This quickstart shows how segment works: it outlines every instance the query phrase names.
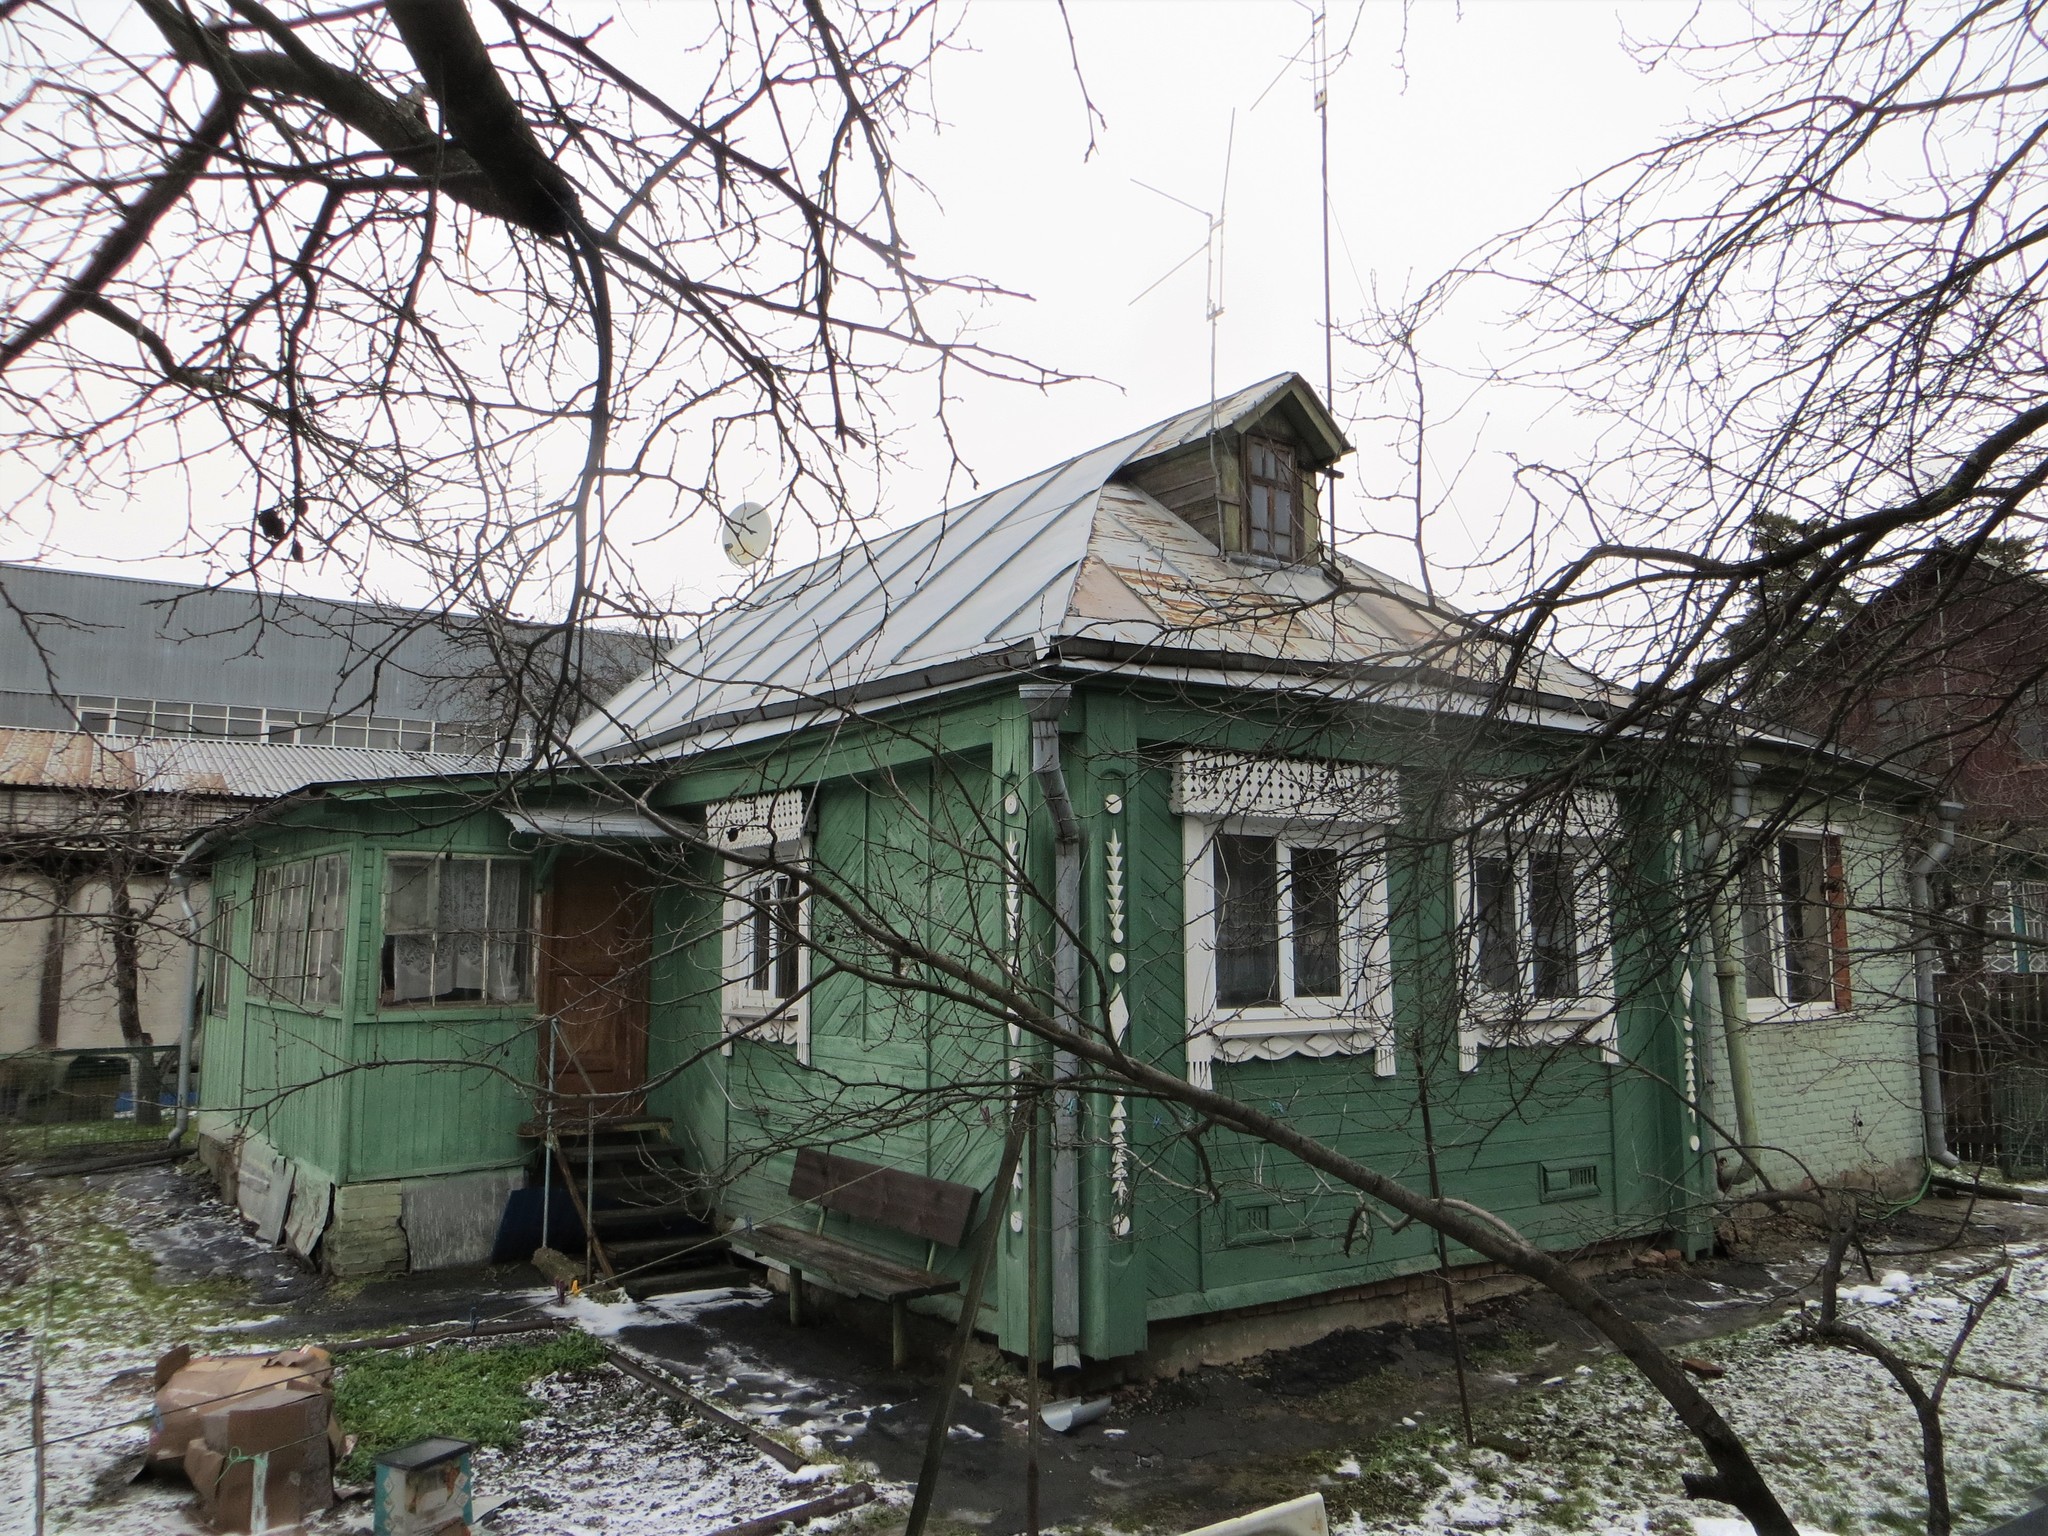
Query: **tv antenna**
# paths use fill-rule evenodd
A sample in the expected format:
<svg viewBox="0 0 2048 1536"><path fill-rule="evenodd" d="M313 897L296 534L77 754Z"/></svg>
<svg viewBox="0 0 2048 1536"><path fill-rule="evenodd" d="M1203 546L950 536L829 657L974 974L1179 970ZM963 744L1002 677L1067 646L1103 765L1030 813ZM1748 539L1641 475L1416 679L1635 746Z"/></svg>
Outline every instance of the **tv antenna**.
<svg viewBox="0 0 2048 1536"><path fill-rule="evenodd" d="M1204 218L1206 227L1203 243L1176 263L1129 302L1133 306L1163 285L1199 256L1205 259L1205 318L1209 328L1209 425L1212 435L1216 424L1218 345L1219 322L1224 313L1224 241L1236 112L1231 111L1218 205L1213 212L1133 177L1133 184Z"/></svg>

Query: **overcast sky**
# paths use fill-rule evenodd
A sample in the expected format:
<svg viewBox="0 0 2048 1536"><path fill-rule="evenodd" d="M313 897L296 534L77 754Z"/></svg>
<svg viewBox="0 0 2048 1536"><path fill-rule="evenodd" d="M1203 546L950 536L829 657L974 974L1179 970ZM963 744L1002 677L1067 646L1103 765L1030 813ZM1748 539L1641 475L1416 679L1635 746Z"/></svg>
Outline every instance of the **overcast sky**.
<svg viewBox="0 0 2048 1536"><path fill-rule="evenodd" d="M1311 11L1294 0L1070 0L1080 71L1105 118L1094 155L1059 12L1048 0L978 0L959 15L962 50L945 56L928 84L941 127L901 144L899 162L930 187L931 202L911 201L907 230L926 270L970 271L1032 296L986 314L990 343L1061 370L1098 377L1046 393L964 380L953 427L982 486L996 485L1206 399L1210 354L1202 258L1138 297L1204 242L1204 219L1138 182L1202 208L1218 207L1235 113L1223 255L1225 311L1214 337L1222 389L1291 369L1323 384L1317 135L1306 49ZM1352 45L1331 86L1331 150L1337 316L1356 315L1368 286L1395 296L1422 283L1487 236L1531 217L1569 183L1648 143L1687 113L1691 83L1672 71L1645 72L1623 50L1624 24L1639 37L1677 26L1692 6L1594 0L1495 0L1402 4L1332 5L1331 35ZM135 519L111 515L60 525L48 542L16 529L0 553L143 573L203 577L196 561L133 547ZM1459 510L1479 544L1504 503L1497 466L1537 428L1480 404L1470 419L1490 422L1475 446L1458 440ZM628 2L607 36L654 86L687 0ZM880 516L893 525L938 509L947 491L941 445L927 433L887 487ZM1383 538L1357 549L1376 564L1411 574L1403 547ZM347 571L306 569L304 586L345 596ZM682 569L645 572L647 587L691 586ZM1476 331L1450 339L1461 347L1514 345ZM699 567L719 568L707 527ZM1339 353L1339 386L1357 365ZM615 6L570 5L597 18Z"/></svg>

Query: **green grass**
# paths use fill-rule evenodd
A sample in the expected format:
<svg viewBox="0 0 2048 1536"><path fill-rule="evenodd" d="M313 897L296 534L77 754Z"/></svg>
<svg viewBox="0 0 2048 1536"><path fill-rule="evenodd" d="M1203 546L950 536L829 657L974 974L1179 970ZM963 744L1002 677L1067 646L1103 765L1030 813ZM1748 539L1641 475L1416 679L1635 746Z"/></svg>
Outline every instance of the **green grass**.
<svg viewBox="0 0 2048 1536"><path fill-rule="evenodd" d="M46 1124L24 1124L0 1126L0 1149L17 1156L45 1153L54 1149L100 1145L166 1141L172 1125L172 1112L167 1110L162 1124L142 1125L132 1120L57 1121Z"/></svg>
<svg viewBox="0 0 2048 1536"><path fill-rule="evenodd" d="M409 1350L367 1351L347 1358L336 1378L336 1410L343 1430L359 1437L353 1451L336 1471L343 1481L367 1481L378 1454L430 1436L447 1436L502 1449L517 1445L521 1423L534 1417L537 1404L527 1390L535 1381L556 1373L592 1370L606 1359L602 1345L584 1333L567 1332L544 1342L483 1347L456 1342Z"/></svg>
<svg viewBox="0 0 2048 1536"><path fill-rule="evenodd" d="M80 1190L54 1190L35 1199L27 1216L34 1263L25 1283L0 1287L0 1330L19 1328L57 1340L91 1340L94 1344L164 1349L177 1342L194 1342L194 1334L248 1317L248 1287L240 1281L222 1278L159 1281L154 1260L120 1228L103 1219L106 1196Z"/></svg>

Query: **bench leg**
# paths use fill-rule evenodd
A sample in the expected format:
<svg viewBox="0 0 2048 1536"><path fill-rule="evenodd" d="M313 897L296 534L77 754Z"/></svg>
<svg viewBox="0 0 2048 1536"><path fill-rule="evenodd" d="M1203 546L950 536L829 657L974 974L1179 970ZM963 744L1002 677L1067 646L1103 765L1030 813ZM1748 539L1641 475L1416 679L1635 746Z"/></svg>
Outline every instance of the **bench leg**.
<svg viewBox="0 0 2048 1536"><path fill-rule="evenodd" d="M892 1369L898 1372L904 1370L906 1362L905 1318L906 1304L901 1298L894 1298L890 1302L891 1325Z"/></svg>
<svg viewBox="0 0 2048 1536"><path fill-rule="evenodd" d="M803 1281L801 1269L791 1265L788 1271L789 1281L789 1321L792 1327L800 1327L803 1321L802 1312Z"/></svg>

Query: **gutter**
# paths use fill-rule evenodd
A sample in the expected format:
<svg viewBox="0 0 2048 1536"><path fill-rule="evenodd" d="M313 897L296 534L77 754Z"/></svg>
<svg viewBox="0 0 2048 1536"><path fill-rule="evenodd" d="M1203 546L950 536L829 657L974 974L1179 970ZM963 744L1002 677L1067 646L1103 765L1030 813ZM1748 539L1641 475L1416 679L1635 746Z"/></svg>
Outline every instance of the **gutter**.
<svg viewBox="0 0 2048 1536"><path fill-rule="evenodd" d="M1751 815L1753 787L1761 771L1755 762L1738 761L1732 765L1728 807L1724 819L1709 828L1702 840L1701 863L1713 883L1708 922L1711 959L1716 980L1715 1001L1728 1063L1739 1141L1740 1167L1720 1179L1722 1189L1729 1189L1762 1177L1751 1152L1759 1143L1751 1064L1747 1047L1748 1005L1741 967L1734 953L1730 893L1720 878L1724 851L1731 834L1738 833Z"/></svg>
<svg viewBox="0 0 2048 1536"><path fill-rule="evenodd" d="M1021 684L1019 694L1030 710L1031 768L1055 822L1054 1007L1063 1028L1080 1032L1081 831L1061 765L1060 724L1072 695L1068 684ZM1071 1053L1059 1050L1054 1057L1051 1218L1053 1369L1080 1366L1079 1141L1078 1095L1073 1085L1079 1065Z"/></svg>
<svg viewBox="0 0 2048 1536"><path fill-rule="evenodd" d="M1954 849L1963 804L1950 800L1938 804L1935 836L1909 868L1910 899L1915 925L1913 944L1915 1013L1918 1044L1925 1152L1930 1163L1949 1170L1960 1166L1960 1158L1948 1147L1939 1059L1939 1035L1934 976L1935 956L1931 877Z"/></svg>

